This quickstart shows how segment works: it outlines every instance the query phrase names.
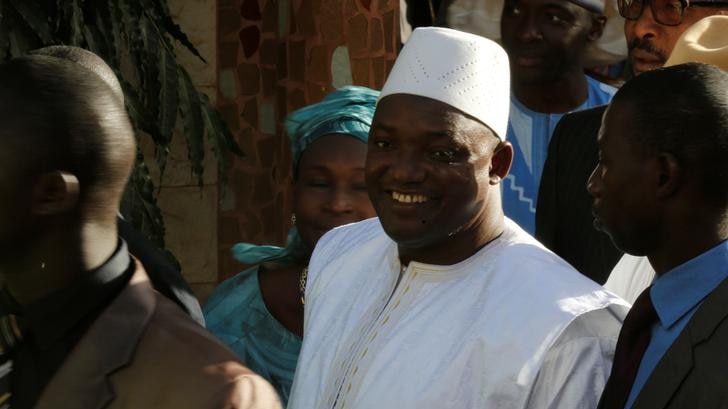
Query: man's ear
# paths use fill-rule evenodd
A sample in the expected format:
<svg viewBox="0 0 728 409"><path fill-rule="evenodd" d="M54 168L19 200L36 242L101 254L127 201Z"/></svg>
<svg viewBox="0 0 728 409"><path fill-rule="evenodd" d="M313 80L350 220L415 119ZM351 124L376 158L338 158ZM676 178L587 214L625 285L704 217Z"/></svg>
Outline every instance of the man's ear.
<svg viewBox="0 0 728 409"><path fill-rule="evenodd" d="M664 199L673 196L680 188L684 180L682 167L676 157L670 153L664 152L657 155L656 160L657 181L656 191L659 198Z"/></svg>
<svg viewBox="0 0 728 409"><path fill-rule="evenodd" d="M32 212L37 215L50 215L62 213L71 209L77 204L80 190L79 182L75 175L61 171L52 171L39 176L35 183L33 190L33 195Z"/></svg>
<svg viewBox="0 0 728 409"><path fill-rule="evenodd" d="M508 142L504 141L498 144L495 149L492 157L489 177L490 185L498 185L507 175L511 166L514 154L512 145Z"/></svg>
<svg viewBox="0 0 728 409"><path fill-rule="evenodd" d="M602 37L607 20L606 16L602 15L592 15L592 25L588 35L588 39L593 42L598 40Z"/></svg>

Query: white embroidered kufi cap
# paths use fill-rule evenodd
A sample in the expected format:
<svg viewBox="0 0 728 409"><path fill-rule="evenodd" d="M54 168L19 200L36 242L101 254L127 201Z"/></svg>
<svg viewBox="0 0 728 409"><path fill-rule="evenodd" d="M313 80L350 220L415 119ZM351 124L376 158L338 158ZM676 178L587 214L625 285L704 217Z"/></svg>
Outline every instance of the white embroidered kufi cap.
<svg viewBox="0 0 728 409"><path fill-rule="evenodd" d="M501 140L505 140L507 130L510 102L510 74L507 53L496 43L483 37L446 28L422 27L414 30L411 36L401 51L381 92L380 99L393 94L408 94L422 96L443 102L473 117L488 126Z"/></svg>

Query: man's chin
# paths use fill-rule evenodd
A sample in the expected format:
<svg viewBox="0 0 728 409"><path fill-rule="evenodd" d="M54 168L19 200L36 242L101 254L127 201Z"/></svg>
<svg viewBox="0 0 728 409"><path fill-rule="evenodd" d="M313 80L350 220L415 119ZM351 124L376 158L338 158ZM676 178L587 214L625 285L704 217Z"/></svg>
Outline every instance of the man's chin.
<svg viewBox="0 0 728 409"><path fill-rule="evenodd" d="M665 64L662 62L640 62L632 61L632 70L635 76L637 76L643 73L657 69L662 68Z"/></svg>

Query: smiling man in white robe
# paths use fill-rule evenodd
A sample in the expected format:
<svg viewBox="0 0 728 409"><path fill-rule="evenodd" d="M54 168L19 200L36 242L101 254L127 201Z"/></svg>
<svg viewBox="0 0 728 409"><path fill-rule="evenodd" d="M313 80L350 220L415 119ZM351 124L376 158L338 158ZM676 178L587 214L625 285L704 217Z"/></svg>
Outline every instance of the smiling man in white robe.
<svg viewBox="0 0 728 409"><path fill-rule="evenodd" d="M306 292L304 340L288 408L397 408L595 408L609 373L616 340L627 305L570 267L503 215L499 185L510 169L514 149L505 139L509 105L509 67L507 55L496 43L480 37L443 28L418 28L405 45L383 89L372 126L365 170L368 192L379 217L333 230L320 240L310 262Z"/></svg>

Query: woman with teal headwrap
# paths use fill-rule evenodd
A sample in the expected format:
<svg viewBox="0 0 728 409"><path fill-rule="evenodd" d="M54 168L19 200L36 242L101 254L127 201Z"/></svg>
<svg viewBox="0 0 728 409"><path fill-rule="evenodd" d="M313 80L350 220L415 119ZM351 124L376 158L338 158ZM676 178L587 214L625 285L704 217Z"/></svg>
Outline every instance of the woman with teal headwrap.
<svg viewBox="0 0 728 409"><path fill-rule="evenodd" d="M276 388L285 406L289 395L300 347L303 328L303 294L309 256L318 239L331 228L375 216L364 182L364 165L368 134L379 92L363 87L348 86L335 91L327 96L319 103L295 111L286 118L285 125L292 149L294 182L293 189L295 225L289 233L286 248L238 243L233 248L233 254L236 259L252 267L225 281L213 292L204 308L205 319L209 330L234 350L248 367L268 380Z"/></svg>

